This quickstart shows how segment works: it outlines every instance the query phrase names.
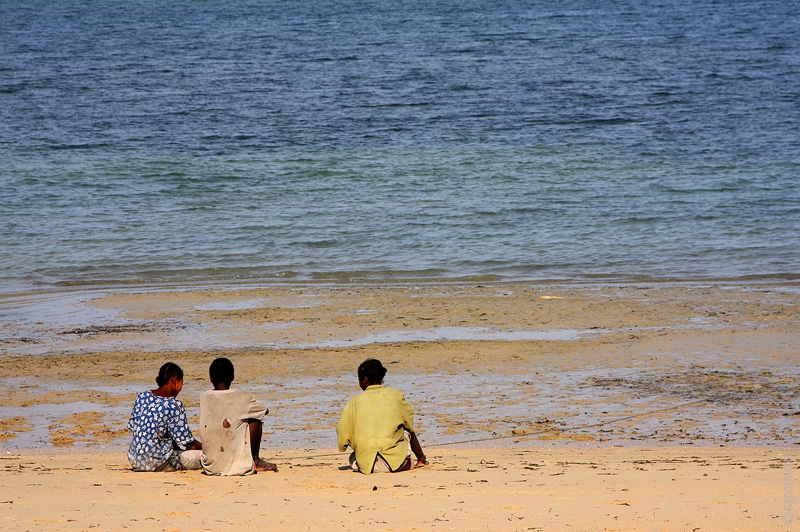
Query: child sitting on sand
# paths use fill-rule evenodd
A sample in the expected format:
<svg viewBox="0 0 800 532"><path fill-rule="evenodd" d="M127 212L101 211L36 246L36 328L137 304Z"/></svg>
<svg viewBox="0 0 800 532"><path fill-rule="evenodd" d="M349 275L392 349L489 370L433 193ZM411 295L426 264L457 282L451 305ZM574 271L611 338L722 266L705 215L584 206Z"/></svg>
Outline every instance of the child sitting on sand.
<svg viewBox="0 0 800 532"><path fill-rule="evenodd" d="M358 368L359 385L363 391L349 400L336 427L338 439L339 451L345 451L348 445L354 450L349 459L353 469L369 475L374 472L399 472L413 469L415 465L411 458L412 450L416 458L416 467L420 467L428 463L413 428L413 407L405 401L403 391L382 386L383 379L387 371L378 359L367 359Z"/></svg>
<svg viewBox="0 0 800 532"><path fill-rule="evenodd" d="M229 389L234 378L234 367L231 361L226 358L217 358L210 364L209 375L214 389L204 392L200 396L200 434L205 444L201 461L205 473L213 475L243 475L252 474L258 471L277 471L277 465L262 460L259 456L262 433L262 419L269 412L264 403L255 399L253 395L246 391Z"/></svg>
<svg viewBox="0 0 800 532"><path fill-rule="evenodd" d="M176 399L183 386L183 373L180 367L170 361L162 366L156 379L158 389L141 392L137 397L128 424L128 429L134 433L128 452L128 458L135 471L157 471L161 472L191 469L200 469L201 442L195 440L189 427L183 403Z"/></svg>

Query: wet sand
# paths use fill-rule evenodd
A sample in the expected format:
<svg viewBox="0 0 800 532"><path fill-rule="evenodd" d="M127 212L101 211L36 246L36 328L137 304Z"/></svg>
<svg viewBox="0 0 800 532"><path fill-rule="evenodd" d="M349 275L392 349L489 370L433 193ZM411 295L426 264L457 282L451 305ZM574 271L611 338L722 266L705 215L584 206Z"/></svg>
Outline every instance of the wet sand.
<svg viewBox="0 0 800 532"><path fill-rule="evenodd" d="M268 516L288 531L328 523L355 529L375 526L377 515L365 518L342 512L375 507L397 509L382 514L385 528L549 530L562 527L657 530L701 529L782 530L783 479L800 444L800 399L797 395L800 288L794 284L751 284L588 286L517 284L452 284L408 286L296 286L219 288L95 290L0 300L0 380L7 392L0 399L0 449L4 454L3 484L23 479L2 497L17 511L36 491L22 489L36 475L69 484L76 474L113 488L97 500L131 511L124 492L181 481L199 491L211 485L245 494L238 510L246 508L252 524ZM278 477L220 480L192 473L144 478L125 471L126 422L136 392L153 387L156 369L167 359L182 365L186 375L182 399L194 424L197 420L197 395L207 387L207 366L215 356L229 356L237 367L236 385L250 389L270 406L261 449L273 458L336 453L333 427L346 400L358 390L354 368L366 357L380 358L389 369L385 384L403 389L416 408L417 427L426 452L438 457L431 468L400 477L372 478L338 471L344 457L332 456L298 463L286 459ZM167 506L130 514L141 522L100 526L183 530L216 529L210 512L190 513L184 525L174 524ZM83 530L92 524L52 517L68 508L54 501L47 521L33 523L31 516L13 514L21 529ZM469 470L531 475L513 495L495 476L479 486ZM662 461L680 459L677 480L662 480L658 467L630 462L640 455ZM686 458L695 457L732 474L725 483L707 482L705 467ZM597 479L631 484L625 495L595 490ZM331 505L331 513L308 515L297 504ZM77 460L88 463L95 475L60 467ZM441 514L446 493L479 513L455 505ZM675 515L661 529L661 509L670 504ZM266 509L257 500L265 488L276 497ZM496 471L479 461L490 454L503 464ZM102 489L87 483L81 497L94 497ZM279 505L282 489L294 498L288 509ZM416 514L395 500L413 496ZM597 466L573 464L557 475L558 462L587 462ZM557 508L559 518L541 514L544 506ZM25 463L43 463L49 472L35 471ZM725 466L721 455L749 467ZM520 457L545 467L527 470ZM600 475L596 468L616 468L613 475ZM74 510L88 513L87 505L76 501ZM763 482L757 497L748 486ZM674 506L697 510L684 516ZM221 510L224 497L211 506ZM601 511L619 518L609 522Z"/></svg>

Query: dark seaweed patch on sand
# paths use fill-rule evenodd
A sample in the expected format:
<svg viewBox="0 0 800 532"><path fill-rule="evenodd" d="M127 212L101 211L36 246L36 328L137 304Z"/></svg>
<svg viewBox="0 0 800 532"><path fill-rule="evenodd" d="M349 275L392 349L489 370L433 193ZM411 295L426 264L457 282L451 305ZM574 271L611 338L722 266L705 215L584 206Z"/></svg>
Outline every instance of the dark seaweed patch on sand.
<svg viewBox="0 0 800 532"><path fill-rule="evenodd" d="M796 399L796 376L776 375L769 371L713 370L696 366L684 371L652 374L641 374L630 377L589 377L581 385L604 388L609 390L621 388L629 390L638 396L659 395L673 395L686 400L705 400L718 404L748 403L788 408L788 403Z"/></svg>
<svg viewBox="0 0 800 532"><path fill-rule="evenodd" d="M129 324L125 325L101 326L92 326L64 331L58 333L62 335L70 335L89 336L101 334L127 333L132 332L155 332L158 328L149 324Z"/></svg>

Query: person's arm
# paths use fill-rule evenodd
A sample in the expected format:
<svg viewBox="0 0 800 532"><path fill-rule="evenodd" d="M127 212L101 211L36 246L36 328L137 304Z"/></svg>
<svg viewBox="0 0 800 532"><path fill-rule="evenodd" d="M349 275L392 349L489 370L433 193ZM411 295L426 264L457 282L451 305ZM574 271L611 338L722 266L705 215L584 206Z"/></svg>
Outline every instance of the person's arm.
<svg viewBox="0 0 800 532"><path fill-rule="evenodd" d="M348 446L352 446L351 441L353 429L353 425L352 412L349 402L343 411L336 427L339 452L344 452Z"/></svg>
<svg viewBox="0 0 800 532"><path fill-rule="evenodd" d="M421 467L429 464L423 451L415 432L409 431L409 440L412 452L413 452L417 459L416 467Z"/></svg>
<svg viewBox="0 0 800 532"><path fill-rule="evenodd" d="M420 467L429 464L424 453L414 430L413 420L414 418L414 409L412 405L405 400L404 395L401 395L401 409L404 419L404 428L409 434L409 443L412 451L417 459L416 467Z"/></svg>
<svg viewBox="0 0 800 532"><path fill-rule="evenodd" d="M139 403L139 396L137 396L128 421L127 428L132 432L136 432L137 422L137 414Z"/></svg>
<svg viewBox="0 0 800 532"><path fill-rule="evenodd" d="M241 418L244 422L249 423L256 421L262 421L265 416L269 413L269 410L263 401L258 400L251 394L249 394L249 401L246 408L242 412Z"/></svg>
<svg viewBox="0 0 800 532"><path fill-rule="evenodd" d="M167 429L175 445L185 450L202 450L201 442L197 441L194 437L189 426L185 410L182 403L179 401L175 400L176 406L172 416L169 419Z"/></svg>

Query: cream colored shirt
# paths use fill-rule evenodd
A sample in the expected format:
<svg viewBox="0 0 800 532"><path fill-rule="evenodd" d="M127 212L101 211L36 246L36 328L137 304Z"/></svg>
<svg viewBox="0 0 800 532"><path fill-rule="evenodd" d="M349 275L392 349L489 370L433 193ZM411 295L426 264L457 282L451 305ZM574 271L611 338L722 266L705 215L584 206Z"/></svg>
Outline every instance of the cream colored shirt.
<svg viewBox="0 0 800 532"><path fill-rule="evenodd" d="M403 430L413 431L414 408L404 399L403 391L381 385L372 385L352 398L345 407L337 426L338 446L340 451L345 451L348 445L354 449L361 472L370 474L377 455L381 455L393 470L399 468L407 457L408 449Z"/></svg>
<svg viewBox="0 0 800 532"><path fill-rule="evenodd" d="M203 447L201 463L206 473L214 475L246 475L254 472L254 465L251 451L249 425L246 420L253 419L261 421L268 411L264 403L255 399L251 393L241 390L232 389L228 390L210 390L200 394L200 411L199 434Z"/></svg>

